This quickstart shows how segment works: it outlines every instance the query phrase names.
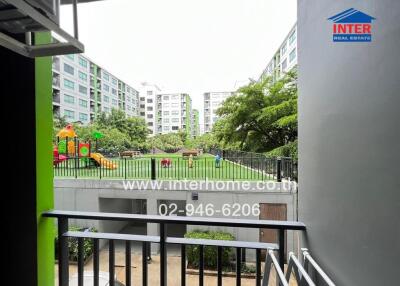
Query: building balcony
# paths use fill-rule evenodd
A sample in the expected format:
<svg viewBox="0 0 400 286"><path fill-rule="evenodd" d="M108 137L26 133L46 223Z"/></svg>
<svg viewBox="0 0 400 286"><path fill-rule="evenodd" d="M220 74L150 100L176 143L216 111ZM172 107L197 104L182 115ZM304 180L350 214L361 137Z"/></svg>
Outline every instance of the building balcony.
<svg viewBox="0 0 400 286"><path fill-rule="evenodd" d="M228 247L232 252L233 256L228 258L234 266L236 285L241 285L243 269L246 265L246 251L255 253L254 270L254 285L273 285L272 280L279 281L279 285L289 285L289 280L295 280L296 285L318 285L313 283L309 271L318 274L320 279L325 280L326 285L335 285L311 256L308 250L302 249L304 260L302 265L292 251L285 256L285 247L287 232L306 232L306 227L305 223L294 221L260 220L203 217L169 216L117 213L68 211L60 211L56 210L43 213L43 217L57 219L59 240L58 247L58 280L60 286L68 285L71 280L78 281L77 285L83 285L86 280L84 260L84 242L88 240L93 241L93 266L90 270L93 285L99 285L100 271L100 245L108 245L105 249L108 254L108 285L121 285L116 278L116 258L124 259L124 271L122 276L126 285L132 285L132 242L140 243L142 262L140 275L143 285L149 285L149 277L153 282L156 275L160 284L167 286L167 275L170 281L172 274L176 285L187 285L188 256L187 247L198 246L198 280L199 285L204 285L205 275L205 249L215 248L216 254L216 269L215 273L218 286L222 284L224 272L223 265L224 252ZM276 232L275 242L234 241L177 237L169 235L168 228L173 225L232 228ZM157 224L157 234L151 235L141 235L99 232L69 231L69 222L77 219L84 221L90 221L116 223ZM71 239L75 239L78 245L77 274L70 275L68 258ZM159 259L152 261L152 267L148 267L148 261L151 257L151 249L155 245L159 250ZM179 249L180 255L173 257L168 255L167 247L174 245ZM172 263L178 263L178 273L172 273L168 273ZM122 254L116 251L116 245L124 245Z"/></svg>

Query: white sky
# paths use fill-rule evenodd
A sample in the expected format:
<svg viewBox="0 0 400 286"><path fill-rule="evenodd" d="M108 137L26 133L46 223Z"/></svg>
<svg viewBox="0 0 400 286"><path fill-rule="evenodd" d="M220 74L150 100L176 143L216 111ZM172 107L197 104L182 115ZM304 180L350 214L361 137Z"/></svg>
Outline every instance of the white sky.
<svg viewBox="0 0 400 286"><path fill-rule="evenodd" d="M276 50L296 21L297 0L109 0L79 5L79 25L80 39L85 45L85 54L96 63L134 87L139 88L138 83L145 81L154 83L171 92L186 92L191 95L194 105L202 114L203 104L203 93L207 91L232 91L234 87L250 78L257 79ZM61 24L67 31L72 32L72 19L71 6L62 8Z"/></svg>

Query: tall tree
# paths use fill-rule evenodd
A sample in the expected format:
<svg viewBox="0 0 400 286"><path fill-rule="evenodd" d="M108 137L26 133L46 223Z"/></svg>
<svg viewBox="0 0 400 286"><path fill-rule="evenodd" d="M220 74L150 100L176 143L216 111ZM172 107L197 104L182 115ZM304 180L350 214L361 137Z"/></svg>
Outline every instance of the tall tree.
<svg viewBox="0 0 400 286"><path fill-rule="evenodd" d="M248 85L241 88L232 96L226 99L217 112L221 119L214 125L213 132L219 141L220 140L225 147L238 148L244 150L260 152L269 151L293 141L297 138L297 76L295 71L290 71L283 78L275 82L268 78L259 82L253 82Z"/></svg>

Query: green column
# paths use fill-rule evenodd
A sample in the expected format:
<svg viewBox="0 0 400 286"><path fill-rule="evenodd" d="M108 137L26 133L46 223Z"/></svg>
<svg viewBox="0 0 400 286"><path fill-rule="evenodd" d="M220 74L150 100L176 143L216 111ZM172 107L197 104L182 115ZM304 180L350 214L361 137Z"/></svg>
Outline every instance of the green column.
<svg viewBox="0 0 400 286"><path fill-rule="evenodd" d="M53 173L52 160L52 124L53 120L52 107L52 57L35 58L35 80L36 140L36 186L37 190L36 194L37 232L37 249L38 271L38 285L43 286L54 286L55 281L54 276L54 238L55 230L53 220L41 218L41 215L44 211L53 209L54 205ZM35 40L36 44L40 44L49 43L51 39L50 33L35 33Z"/></svg>

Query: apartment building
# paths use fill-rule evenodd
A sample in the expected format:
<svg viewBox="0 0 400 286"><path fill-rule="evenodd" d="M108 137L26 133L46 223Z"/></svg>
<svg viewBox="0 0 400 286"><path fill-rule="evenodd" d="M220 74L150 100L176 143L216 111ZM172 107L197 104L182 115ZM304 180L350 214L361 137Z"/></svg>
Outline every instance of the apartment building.
<svg viewBox="0 0 400 286"><path fill-rule="evenodd" d="M218 119L218 117L216 114L216 110L220 107L222 102L227 98L232 95L233 95L233 92L207 92L203 94L204 98L204 133L207 133L211 131L213 126Z"/></svg>
<svg viewBox="0 0 400 286"><path fill-rule="evenodd" d="M128 84L118 78L83 55L75 55L55 56L53 59L52 69L53 73L53 116L64 116L68 122L80 122L87 124L93 121L99 113L103 112L110 113L112 109L116 109L123 110L127 116L138 116L138 110L139 92Z"/></svg>
<svg viewBox="0 0 400 286"><path fill-rule="evenodd" d="M145 119L147 125L151 135L157 135L157 126L156 122L157 112L157 107L156 103L157 99L157 95L162 91L157 85L145 82L143 82L140 89L139 106L139 116Z"/></svg>
<svg viewBox="0 0 400 286"><path fill-rule="evenodd" d="M275 81L279 79L286 72L290 70L297 65L297 50L298 52L297 43L297 22L287 35L277 51L269 62L259 78L260 81L268 77L272 77L272 80Z"/></svg>
<svg viewBox="0 0 400 286"><path fill-rule="evenodd" d="M190 136L192 136L193 125L192 112L192 100L189 94L183 93L171 93L167 94L158 94L156 104L157 112L156 121L157 125L156 134L164 134L174 132L178 132L179 130L183 130Z"/></svg>

